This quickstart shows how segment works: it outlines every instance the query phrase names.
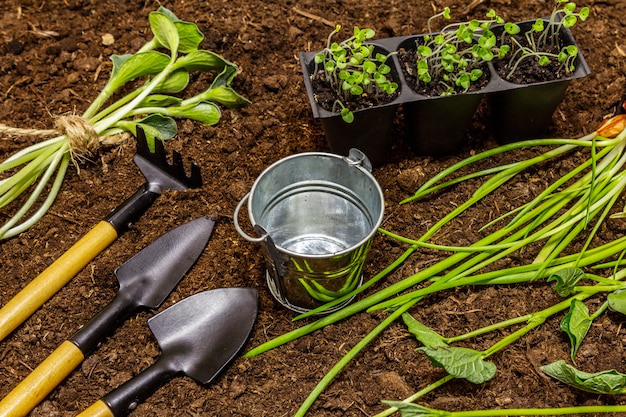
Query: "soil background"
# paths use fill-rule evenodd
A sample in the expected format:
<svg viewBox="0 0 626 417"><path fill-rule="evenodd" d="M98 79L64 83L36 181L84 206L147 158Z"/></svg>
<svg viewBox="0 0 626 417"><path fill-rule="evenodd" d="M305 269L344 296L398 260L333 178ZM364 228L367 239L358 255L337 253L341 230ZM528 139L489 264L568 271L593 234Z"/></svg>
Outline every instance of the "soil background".
<svg viewBox="0 0 626 417"><path fill-rule="evenodd" d="M194 160L203 168L204 186L198 190L165 193L142 218L29 319L0 344L0 397L6 394L60 344L111 300L118 289L113 270L168 230L197 217L217 213L218 223L206 251L159 311L194 293L220 287L247 286L259 288L259 316L248 349L301 325L292 321L294 314L275 302L265 285L265 266L260 247L241 238L233 226L233 209L268 165L293 153L328 150L320 125L312 117L296 52L321 49L334 24L375 28L378 38L424 33L428 16L448 5L455 20L482 16L492 7L509 20L518 21L548 15L554 2L534 0L434 1L307 1L271 0L190 1L4 0L0 6L0 124L44 130L53 126L55 116L84 111L106 82L110 70L109 55L135 52L149 37L148 13L164 5L181 19L195 22L206 36L202 47L218 53L241 67L233 86L253 104L239 112L225 110L218 126L206 127L191 121L179 121L179 134L165 147L181 150L186 162ZM132 414L138 416L292 416L318 381L353 346L384 317L384 313L362 314L252 359L239 358L213 383L205 387L184 376L164 385ZM22 235L0 243L0 305L7 301L143 183L143 177L133 162L134 141L101 150L95 161L70 170L56 203L42 220ZM626 404L624 396L598 396L571 389L545 376L538 367L560 359L569 360L569 341L559 329L560 315L492 358L499 370L493 381L480 385L454 380L419 400L422 405L450 410ZM384 410L381 399L402 399L446 375L432 366L400 322L393 324L349 365L312 406L310 416L367 416ZM545 136L576 137L594 130L605 116L612 114L625 89L626 0L587 0L592 16L572 30L593 73L572 83ZM385 229L416 239L454 206L464 201L480 182L472 182L406 206L397 204L437 172L462 158L497 145L490 134L487 110L481 106L468 132L466 145L458 155L439 158L414 155L403 141L403 121L399 118L387 164L373 169L386 197ZM145 322L153 312L144 312L129 320L35 409L32 416L71 416L154 362L161 353ZM549 284L537 284L492 288L463 288L427 298L410 311L419 319L448 336L547 307L559 299ZM574 154L525 173L447 227L433 239L442 244L469 244L478 238L480 225L535 195L584 157ZM595 322L577 357L576 367L589 372L611 369L626 372L624 316L606 313ZM365 267L365 278L371 277L394 260L406 247L378 234ZM443 258L444 254L418 250L376 290ZM0 157L4 158L38 139L27 137L4 137L0 139ZM624 222L609 219L599 232L602 240L623 236ZM504 335L499 333L474 339L465 345L482 350ZM533 260L531 249L507 258L502 266L520 265ZM540 151L527 148L514 157L526 158ZM101 38L112 33L115 43L105 46ZM198 79L191 88L204 89L206 80ZM604 300L589 301L592 312ZM502 158L485 163L490 166L508 161Z"/></svg>

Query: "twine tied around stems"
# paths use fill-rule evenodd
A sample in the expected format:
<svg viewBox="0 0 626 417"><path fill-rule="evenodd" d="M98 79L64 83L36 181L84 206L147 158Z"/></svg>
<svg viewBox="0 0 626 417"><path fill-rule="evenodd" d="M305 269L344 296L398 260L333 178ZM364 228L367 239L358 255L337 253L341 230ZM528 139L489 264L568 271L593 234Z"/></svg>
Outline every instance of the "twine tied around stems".
<svg viewBox="0 0 626 417"><path fill-rule="evenodd" d="M70 145L70 151L72 158L81 159L95 154L99 147L99 140L98 135L89 120L77 115L58 116L55 121L55 129L28 129L11 127L0 123L0 135L37 136L65 135Z"/></svg>

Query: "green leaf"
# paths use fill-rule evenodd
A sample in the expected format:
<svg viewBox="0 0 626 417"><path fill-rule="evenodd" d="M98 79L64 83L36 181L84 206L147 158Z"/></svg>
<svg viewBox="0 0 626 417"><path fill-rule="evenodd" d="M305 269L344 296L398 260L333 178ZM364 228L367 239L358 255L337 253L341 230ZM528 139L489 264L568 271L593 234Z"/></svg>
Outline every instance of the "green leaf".
<svg viewBox="0 0 626 417"><path fill-rule="evenodd" d="M568 385L584 391L599 394L626 394L626 375L620 373L615 370L609 370L596 373L589 373L581 371L567 364L562 360L543 366L540 369L550 376Z"/></svg>
<svg viewBox="0 0 626 417"><path fill-rule="evenodd" d="M343 120L347 123L352 123L354 120L354 114L349 109L344 107L341 111L341 116Z"/></svg>
<svg viewBox="0 0 626 417"><path fill-rule="evenodd" d="M580 346L592 324L592 318L590 317L588 308L581 300L574 299L571 304L568 314L562 319L560 326L561 328L569 337L571 348L571 359L574 361L575 356Z"/></svg>
<svg viewBox="0 0 626 417"><path fill-rule="evenodd" d="M502 45L498 53L498 58L501 59L505 57L510 50L510 46L508 45Z"/></svg>
<svg viewBox="0 0 626 417"><path fill-rule="evenodd" d="M353 85L350 89L350 94L354 95L355 96L359 96L363 94L363 89L360 85L356 84L358 85Z"/></svg>
<svg viewBox="0 0 626 417"><path fill-rule="evenodd" d="M186 55L179 57L174 65L174 69L183 68L189 71L197 71L204 72L215 71L222 72L227 66L236 67L236 66L219 55L213 52L205 50L196 50Z"/></svg>
<svg viewBox="0 0 626 417"><path fill-rule="evenodd" d="M450 9L449 7L445 7L443 11L443 17L446 19L450 19Z"/></svg>
<svg viewBox="0 0 626 417"><path fill-rule="evenodd" d="M558 271L553 274L548 278L547 282L556 281L555 291L562 297L566 297L574 293L574 288L579 281L584 277L584 273L581 269L577 268L565 268Z"/></svg>
<svg viewBox="0 0 626 417"><path fill-rule="evenodd" d="M204 37L195 24L189 22L185 22L181 20L172 12L168 9L160 5L157 12L164 14L170 21L174 23L179 34L180 42L179 50L186 53L197 49Z"/></svg>
<svg viewBox="0 0 626 417"><path fill-rule="evenodd" d="M155 140L161 140L165 141L170 139L176 135L177 131L176 123L172 118L158 114L154 114L138 121L129 121L125 120L117 122L115 126L130 132L135 136L137 135L137 126L140 126L144 131L149 149L154 152L154 146Z"/></svg>
<svg viewBox="0 0 626 417"><path fill-rule="evenodd" d="M237 109L249 105L251 102L236 92L235 90L228 86L218 86L214 87L212 86L208 91L203 94L203 101L210 101L219 103L230 109Z"/></svg>
<svg viewBox="0 0 626 417"><path fill-rule="evenodd" d="M470 77L471 81L476 81L482 77L483 73L483 71L479 69L472 69L470 73Z"/></svg>
<svg viewBox="0 0 626 417"><path fill-rule="evenodd" d="M572 27L576 24L577 20L577 17L574 15L568 15L570 16L566 16L563 20L563 26L567 28L571 28Z"/></svg>
<svg viewBox="0 0 626 417"><path fill-rule="evenodd" d="M497 370L494 364L483 359L483 353L470 349L458 347L440 347L436 348L424 347L417 348L429 357L434 366L443 368L451 375L457 378L463 378L473 383L478 384L488 381L493 378Z"/></svg>
<svg viewBox="0 0 626 417"><path fill-rule="evenodd" d="M443 347L448 346L443 337L438 334L417 320L409 313L403 313L402 318L409 332L421 343L425 346L432 348Z"/></svg>
<svg viewBox="0 0 626 417"><path fill-rule="evenodd" d="M532 27L535 32L542 32L544 29L544 23L543 19L539 18L533 23Z"/></svg>
<svg viewBox="0 0 626 417"><path fill-rule="evenodd" d="M172 73L164 79L154 88L154 92L169 94L174 94L182 91L186 88L188 84L190 79L189 74L186 70L179 70Z"/></svg>
<svg viewBox="0 0 626 417"><path fill-rule="evenodd" d="M116 90L130 81L146 75L152 75L160 73L168 65L170 58L164 54L156 51L140 52L133 55L113 55L111 59L113 63L113 71L107 87L113 90Z"/></svg>
<svg viewBox="0 0 626 417"><path fill-rule="evenodd" d="M576 45L568 45L568 46L564 48L564 49L569 56L574 57L578 54L578 49Z"/></svg>
<svg viewBox="0 0 626 417"><path fill-rule="evenodd" d="M516 23L506 22L504 26L506 32L511 35L515 35L519 33L521 29L519 25L515 24Z"/></svg>
<svg viewBox="0 0 626 417"><path fill-rule="evenodd" d="M608 306L610 310L621 313L626 315L626 290L619 290L611 293L607 296Z"/></svg>
<svg viewBox="0 0 626 417"><path fill-rule="evenodd" d="M583 21L585 21L589 16L589 8L587 7L582 7L579 13L579 18Z"/></svg>
<svg viewBox="0 0 626 417"><path fill-rule="evenodd" d="M376 65L374 62L367 60L369 61L364 62L363 65L363 70L365 73L372 74L377 70Z"/></svg>
<svg viewBox="0 0 626 417"><path fill-rule="evenodd" d="M480 46L484 48L489 49L495 46L497 40L495 34L492 33L494 32L488 31L490 32L486 32L480 37L478 42Z"/></svg>
<svg viewBox="0 0 626 417"><path fill-rule="evenodd" d="M213 103L202 102L192 107L170 107L166 109L168 114L169 115L174 117L185 118L201 122L205 125L215 125L219 122L221 115L219 108Z"/></svg>
<svg viewBox="0 0 626 417"><path fill-rule="evenodd" d="M199 45L203 41L204 37L202 33L194 23L188 22L178 21L174 23L174 24L178 33L179 41L178 51L184 53L189 53L198 49Z"/></svg>
<svg viewBox="0 0 626 417"><path fill-rule="evenodd" d="M417 49L418 54L423 57L428 57L432 55L432 49L429 47L425 45L420 45Z"/></svg>
<svg viewBox="0 0 626 417"><path fill-rule="evenodd" d="M459 86L466 90L470 88L471 82L470 77L468 73L464 73L459 75L455 82L457 86Z"/></svg>
<svg viewBox="0 0 626 417"><path fill-rule="evenodd" d="M149 18L150 26L155 38L159 45L170 50L173 56L178 54L180 39L176 25L170 19L167 14L158 11L149 13Z"/></svg>

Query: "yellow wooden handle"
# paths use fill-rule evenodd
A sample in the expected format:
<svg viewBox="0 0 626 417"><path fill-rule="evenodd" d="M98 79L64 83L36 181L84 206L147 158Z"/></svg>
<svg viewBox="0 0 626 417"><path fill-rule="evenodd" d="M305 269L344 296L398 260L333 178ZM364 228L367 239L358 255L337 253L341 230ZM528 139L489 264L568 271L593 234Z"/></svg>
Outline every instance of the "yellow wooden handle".
<svg viewBox="0 0 626 417"><path fill-rule="evenodd" d="M49 299L66 284L92 260L115 240L118 236L114 227L106 221L101 221L67 251L24 288L0 310L0 341L13 331L29 317Z"/></svg>
<svg viewBox="0 0 626 417"><path fill-rule="evenodd" d="M0 417L22 417L27 415L36 406L57 386L84 360L84 355L76 345L70 341L65 341L53 352L15 388L0 402Z"/></svg>
<svg viewBox="0 0 626 417"><path fill-rule="evenodd" d="M81 413L76 417L115 417L114 415L107 405L101 400L99 400Z"/></svg>

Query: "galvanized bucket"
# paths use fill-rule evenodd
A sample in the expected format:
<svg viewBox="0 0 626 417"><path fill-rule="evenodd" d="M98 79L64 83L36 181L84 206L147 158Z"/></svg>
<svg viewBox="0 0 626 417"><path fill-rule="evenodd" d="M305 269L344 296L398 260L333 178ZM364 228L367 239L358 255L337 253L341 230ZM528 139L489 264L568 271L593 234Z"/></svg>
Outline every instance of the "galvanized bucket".
<svg viewBox="0 0 626 417"><path fill-rule="evenodd" d="M359 150L351 149L347 157L325 153L305 153L293 155L278 161L267 168L255 181L250 191L239 203L234 214L236 230L248 241L261 243L268 266L267 280L271 293L284 306L296 312L305 312L344 295L362 284L362 269L374 235L382 221L384 210L384 198L381 188L371 173L371 165L367 157ZM241 229L238 220L239 213L246 201L251 225L260 237L251 237ZM342 307L351 300L347 300L326 313Z"/></svg>

